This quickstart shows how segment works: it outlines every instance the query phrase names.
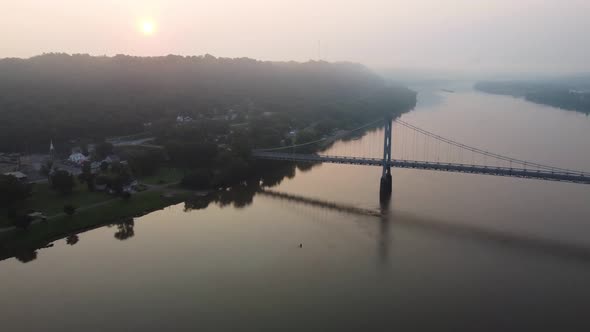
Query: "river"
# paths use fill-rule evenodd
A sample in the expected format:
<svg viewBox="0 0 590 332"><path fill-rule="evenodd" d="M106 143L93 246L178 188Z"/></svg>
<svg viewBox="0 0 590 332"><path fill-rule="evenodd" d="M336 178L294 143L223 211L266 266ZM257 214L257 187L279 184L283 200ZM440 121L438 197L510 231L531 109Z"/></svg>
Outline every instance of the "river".
<svg viewBox="0 0 590 332"><path fill-rule="evenodd" d="M478 330L588 330L590 324L586 318L590 302L590 186L522 179L404 169L393 169L393 195L388 205L378 203L380 168L324 164L305 170L299 170L262 194L256 194L251 201L240 204L212 204L196 210L181 203L136 219L133 225L124 230L127 236L114 236L121 228L103 227L79 235L79 241L72 246L59 239L52 247L39 250L37 258L25 264L14 258L0 262L0 323L3 331L139 331L192 330L230 331L290 330L299 331L352 330L357 331ZM495 152L560 167L590 170L590 119L582 114L530 103L516 98L479 93L461 85L448 85L454 94L436 89L420 90L418 106L401 119L438 134ZM357 140L335 143L329 152L342 155L359 145L378 155L382 141L382 130L373 130ZM401 136L394 126L394 144Z"/></svg>

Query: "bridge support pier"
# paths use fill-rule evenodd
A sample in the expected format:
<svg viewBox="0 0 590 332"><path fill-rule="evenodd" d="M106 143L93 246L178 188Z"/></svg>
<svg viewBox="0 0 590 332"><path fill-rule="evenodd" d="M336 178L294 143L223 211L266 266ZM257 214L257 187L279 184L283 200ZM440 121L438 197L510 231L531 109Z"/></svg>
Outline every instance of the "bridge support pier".
<svg viewBox="0 0 590 332"><path fill-rule="evenodd" d="M392 190L391 162L391 157L392 121L391 117L386 117L385 121L384 134L384 143L383 162L383 166L382 175L380 183L380 199L387 199L391 196Z"/></svg>
<svg viewBox="0 0 590 332"><path fill-rule="evenodd" d="M386 201L391 195L392 191L392 178L390 173L387 174L381 178L380 183L380 197L382 201Z"/></svg>

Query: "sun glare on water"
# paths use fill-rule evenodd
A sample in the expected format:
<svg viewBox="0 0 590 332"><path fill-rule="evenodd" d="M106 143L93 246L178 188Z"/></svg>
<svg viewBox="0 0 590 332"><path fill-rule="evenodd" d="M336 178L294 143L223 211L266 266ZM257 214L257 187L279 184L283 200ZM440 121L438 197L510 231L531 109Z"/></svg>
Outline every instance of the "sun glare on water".
<svg viewBox="0 0 590 332"><path fill-rule="evenodd" d="M143 34L148 36L153 34L155 30L155 25L153 21L149 20L145 20L141 22L140 27Z"/></svg>

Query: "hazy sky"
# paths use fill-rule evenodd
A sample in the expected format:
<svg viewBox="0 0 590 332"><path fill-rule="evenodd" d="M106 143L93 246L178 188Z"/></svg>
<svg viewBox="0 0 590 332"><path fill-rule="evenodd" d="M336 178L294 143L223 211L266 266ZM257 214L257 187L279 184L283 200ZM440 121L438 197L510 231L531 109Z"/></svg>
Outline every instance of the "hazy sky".
<svg viewBox="0 0 590 332"><path fill-rule="evenodd" d="M343 60L359 62L376 67L466 69L472 71L590 71L590 0L294 0L170 0L162 1L10 0L5 0L1 6L0 23L0 57L27 57L47 52L89 53L95 55L108 54L159 55L174 54L189 55L210 54L227 57L250 57L265 60L307 60L320 58L331 61ZM141 20L153 20L155 32L149 37L140 31Z"/></svg>

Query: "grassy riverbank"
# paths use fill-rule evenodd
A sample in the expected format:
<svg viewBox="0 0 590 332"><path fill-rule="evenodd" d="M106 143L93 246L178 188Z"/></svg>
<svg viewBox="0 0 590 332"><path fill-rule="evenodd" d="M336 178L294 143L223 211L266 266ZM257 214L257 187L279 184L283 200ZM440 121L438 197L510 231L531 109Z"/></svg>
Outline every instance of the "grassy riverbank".
<svg viewBox="0 0 590 332"><path fill-rule="evenodd" d="M179 183L184 175L184 173L181 169L170 167L160 167L153 175L147 176L141 179L142 183L150 185L158 185L168 183Z"/></svg>
<svg viewBox="0 0 590 332"><path fill-rule="evenodd" d="M81 207L98 203L111 199L113 197L103 192L92 192L88 191L87 186L76 182L71 194L67 195L63 195L51 189L49 183L37 183L33 185L32 195L22 203L27 210L40 212L49 217L62 212L65 205L72 205L76 207ZM0 228L10 227L14 225L14 220L2 215L0 218Z"/></svg>
<svg viewBox="0 0 590 332"><path fill-rule="evenodd" d="M14 229L0 233L0 258L5 257L8 253L25 248L36 248L41 247L57 239L89 229L118 221L160 209L183 200L183 194L179 194L177 189L172 197L165 197L170 188L180 180L181 172L175 169L163 168L151 176L139 180L153 186L146 191L137 193L126 199L109 195L103 192L89 192L86 186L78 183L70 195L64 196L51 189L48 183L35 184L32 197L26 201L27 209L38 211L49 217L48 222L40 222L32 224L27 230ZM67 203L79 208L74 215L68 216L63 213L63 208ZM14 221L8 218L0 219L0 227L12 227Z"/></svg>
<svg viewBox="0 0 590 332"><path fill-rule="evenodd" d="M40 212L48 217L56 216L62 213L65 205L71 205L79 209L99 204L113 200L115 198L105 192L93 191L89 191L86 185L76 181L72 193L65 195L59 193L51 188L48 183L37 183L33 185L32 195L22 203L27 210ZM179 183L184 173L179 169L167 167L162 167L152 175L140 178L139 181L150 186L164 186ZM0 228L11 227L14 225L14 220L9 218L5 214L0 214Z"/></svg>
<svg viewBox="0 0 590 332"><path fill-rule="evenodd" d="M48 183L35 184L34 186L33 193L26 203L27 207L32 210L38 211L48 216L54 215L63 211L63 206L69 204L78 207L94 204L113 198L104 192L94 192L88 191L87 186L76 181L76 185L71 194L65 196L51 189Z"/></svg>
<svg viewBox="0 0 590 332"><path fill-rule="evenodd" d="M97 207L78 212L71 216L64 216L30 226L27 231L17 230L0 234L0 259L10 255L13 251L28 248L32 249L41 247L57 239L89 229L113 223L128 218L148 213L182 201L183 197L177 194L171 198L164 197L165 189L141 192L128 199L119 198L113 199Z"/></svg>

